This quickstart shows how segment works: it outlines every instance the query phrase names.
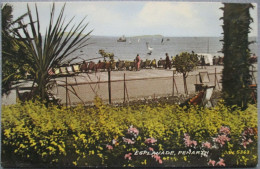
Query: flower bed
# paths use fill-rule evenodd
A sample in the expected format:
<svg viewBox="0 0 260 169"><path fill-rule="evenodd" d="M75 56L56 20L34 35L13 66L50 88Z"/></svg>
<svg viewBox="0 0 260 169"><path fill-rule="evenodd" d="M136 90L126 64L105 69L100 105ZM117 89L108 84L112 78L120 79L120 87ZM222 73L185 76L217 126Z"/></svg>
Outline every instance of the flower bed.
<svg viewBox="0 0 260 169"><path fill-rule="evenodd" d="M2 160L4 166L20 166L25 163L34 166L139 166L236 166L255 166L257 163L257 109L255 105L249 105L248 109L242 111L237 108L230 108L226 107L221 103L217 106L210 109L206 109L198 107L192 107L188 109L174 105L166 104L154 106L143 105L122 107L115 107L104 105L98 98L95 102L95 107L86 108L80 105L72 109L58 108L54 106L45 107L42 103L36 102L34 103L30 102L2 107Z"/></svg>

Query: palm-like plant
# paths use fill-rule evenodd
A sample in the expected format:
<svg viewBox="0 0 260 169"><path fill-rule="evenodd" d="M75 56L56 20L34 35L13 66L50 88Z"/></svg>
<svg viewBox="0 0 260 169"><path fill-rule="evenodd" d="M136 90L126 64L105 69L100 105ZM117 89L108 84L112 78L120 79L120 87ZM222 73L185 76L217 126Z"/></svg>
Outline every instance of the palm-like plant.
<svg viewBox="0 0 260 169"><path fill-rule="evenodd" d="M35 83L37 84L35 92L38 96L43 99L47 99L47 92L46 88L50 80L50 75L48 74L48 70L53 67L55 67L62 64L66 61L68 61L68 56L74 52L88 45L89 36L92 31L89 31L87 34L83 35L82 34L85 30L88 24L84 24L85 19L84 17L77 26L73 25L70 29L68 29L72 22L74 17L65 24L64 12L65 8L65 3L63 6L56 20L54 19L55 13L55 4L53 4L51 9L50 16L50 21L44 37L40 31L40 21L38 13L37 5L35 5L36 21L33 20L32 14L28 4L27 7L29 19L29 23L27 27L21 21L19 26L23 29L17 29L15 32L18 38L23 41L27 48L33 59L33 63L31 65L34 71L32 73ZM69 59L72 60L76 58L76 57Z"/></svg>
<svg viewBox="0 0 260 169"><path fill-rule="evenodd" d="M24 77L23 76L26 70L25 67L25 63L28 61L29 57L24 57L26 52L25 48L22 43L20 43L15 37L14 39L13 31L14 25L19 22L22 18L26 16L28 14L24 14L15 20L13 20L13 14L12 16L13 8L10 4L5 4L1 6L2 16L2 28L1 32L2 38L2 94L8 94L11 88L11 82L19 79Z"/></svg>
<svg viewBox="0 0 260 169"><path fill-rule="evenodd" d="M24 14L19 17L15 20L13 22L13 17L12 13L13 11L13 7L9 4L4 4L6 5L2 5L2 29L3 33L7 33L11 34L13 31L13 26L20 21L26 16L27 16L27 13Z"/></svg>

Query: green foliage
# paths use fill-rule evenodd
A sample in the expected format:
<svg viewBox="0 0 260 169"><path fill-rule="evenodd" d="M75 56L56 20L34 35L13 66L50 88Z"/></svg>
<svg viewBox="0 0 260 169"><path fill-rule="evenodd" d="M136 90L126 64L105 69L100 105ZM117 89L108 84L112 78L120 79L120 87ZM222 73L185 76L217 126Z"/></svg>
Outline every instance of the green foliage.
<svg viewBox="0 0 260 169"><path fill-rule="evenodd" d="M99 53L103 58L104 56L104 60L107 58L109 58L110 62L114 62L114 53L110 53L106 52L102 49L101 50L100 48Z"/></svg>
<svg viewBox="0 0 260 169"><path fill-rule="evenodd" d="M249 64L250 51L249 46L248 35L250 32L250 24L253 20L250 16L249 9L254 7L250 4L224 3L224 8L221 9L224 11L223 21L224 21L223 29L224 33L224 40L223 49L224 57L223 82L223 97L227 105L237 105L243 108L246 108L249 101L251 91L249 87L250 81L250 74L249 70L250 62Z"/></svg>
<svg viewBox="0 0 260 169"><path fill-rule="evenodd" d="M13 14L12 16L13 9L11 5L10 4L9 4L2 5L1 11L2 13L2 32L1 30L2 38L2 94L8 94L11 88L12 82L13 81L25 78L25 73L30 71L30 70L27 63L30 61L30 57L26 51L24 44L13 37L13 29L14 25L22 19L26 14L22 15L22 16L15 20L13 20Z"/></svg>
<svg viewBox="0 0 260 169"><path fill-rule="evenodd" d="M36 85L35 95L39 95L41 99L48 99L47 94L47 87L50 80L50 76L48 73L48 69L64 64L65 62L69 62L77 58L68 59L68 56L80 49L88 45L89 36L92 31L82 36L88 24L83 23L85 18L81 20L81 22L75 26L72 25L72 28L70 28L73 17L66 25L65 23L64 16L65 4L62 8L58 16L59 17L55 17L55 7L54 3L50 12L50 22L43 37L40 31L40 21L36 4L35 6L36 20L35 22L31 11L28 4L27 7L29 19L29 23L27 27L22 22L19 22L19 26L23 29L15 29L15 34L25 45L29 52L32 57L31 68L35 71L33 71L32 75L37 86ZM68 34L66 31L70 29Z"/></svg>
<svg viewBox="0 0 260 169"><path fill-rule="evenodd" d="M193 53L183 52L182 53L178 55L175 57L175 61L176 71L182 73L183 75L184 85L185 93L188 94L187 84L186 83L186 79L188 75L188 73L192 71L197 65L198 63L198 59L197 54Z"/></svg>
<svg viewBox="0 0 260 169"><path fill-rule="evenodd" d="M64 108L59 109L55 106L46 107L40 102L31 102L2 107L2 156L3 165L9 161L13 164L21 162L30 162L30 164L41 164L51 166L153 166L162 165L191 166L202 165L206 166L209 159L225 158L225 162L227 166L242 165L256 165L257 158L253 159L256 154L257 135L250 136L254 142L248 145L246 149L241 145L241 133L247 128L257 128L257 110L255 105L249 105L248 109L242 111L238 108L235 109L226 107L221 103L217 106L210 109L206 109L198 107L192 107L189 109L182 108L176 105L160 105L153 107L146 105L123 107L112 107L107 105L103 105L100 99L96 98L94 107L84 107L80 105L69 110ZM149 147L154 149L154 151L186 149L183 138L185 133L189 134L192 140L196 140L199 150L203 142L208 141L212 141L212 137L216 137L221 126L228 126L231 132L229 136L232 140L216 150L210 150L210 157L200 157L200 163L198 163L197 156L188 155L176 156L170 156L162 155L161 159L163 164L158 163L152 156L137 156L133 155L137 151L148 150ZM236 154L235 161L225 152L230 150L248 150L251 154ZM128 132L130 125L139 130L136 138ZM158 141L153 144L149 145L144 142L148 138L153 138ZM126 144L125 138L133 139L135 144ZM131 161L124 156L132 152ZM192 146L191 149L197 149ZM245 163L245 158L248 159Z"/></svg>
<svg viewBox="0 0 260 169"><path fill-rule="evenodd" d="M185 76L186 76L188 72L192 71L196 66L198 62L198 59L197 54L185 52L183 52L181 53L175 57L176 68L176 72L177 71L181 73L185 74Z"/></svg>

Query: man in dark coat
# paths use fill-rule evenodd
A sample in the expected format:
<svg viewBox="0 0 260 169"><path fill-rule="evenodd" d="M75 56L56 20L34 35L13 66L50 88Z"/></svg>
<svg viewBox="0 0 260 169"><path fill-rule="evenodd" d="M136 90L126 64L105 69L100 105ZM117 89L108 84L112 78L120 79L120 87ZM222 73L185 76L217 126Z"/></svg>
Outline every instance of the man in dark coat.
<svg viewBox="0 0 260 169"><path fill-rule="evenodd" d="M166 70L169 66L169 69L171 69L171 63L170 59L168 55L168 53L166 53L166 63L165 68Z"/></svg>

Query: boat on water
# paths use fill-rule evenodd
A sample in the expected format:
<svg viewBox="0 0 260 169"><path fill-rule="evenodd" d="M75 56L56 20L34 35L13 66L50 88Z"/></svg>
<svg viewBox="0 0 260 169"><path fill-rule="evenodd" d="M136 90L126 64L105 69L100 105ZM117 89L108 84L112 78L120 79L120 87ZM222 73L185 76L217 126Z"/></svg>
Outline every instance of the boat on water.
<svg viewBox="0 0 260 169"><path fill-rule="evenodd" d="M153 48L149 46L149 44L150 43L146 42L147 49L150 51L146 54L151 55L152 53Z"/></svg>
<svg viewBox="0 0 260 169"><path fill-rule="evenodd" d="M126 40L125 36L120 37L117 41L118 42L126 42Z"/></svg>

